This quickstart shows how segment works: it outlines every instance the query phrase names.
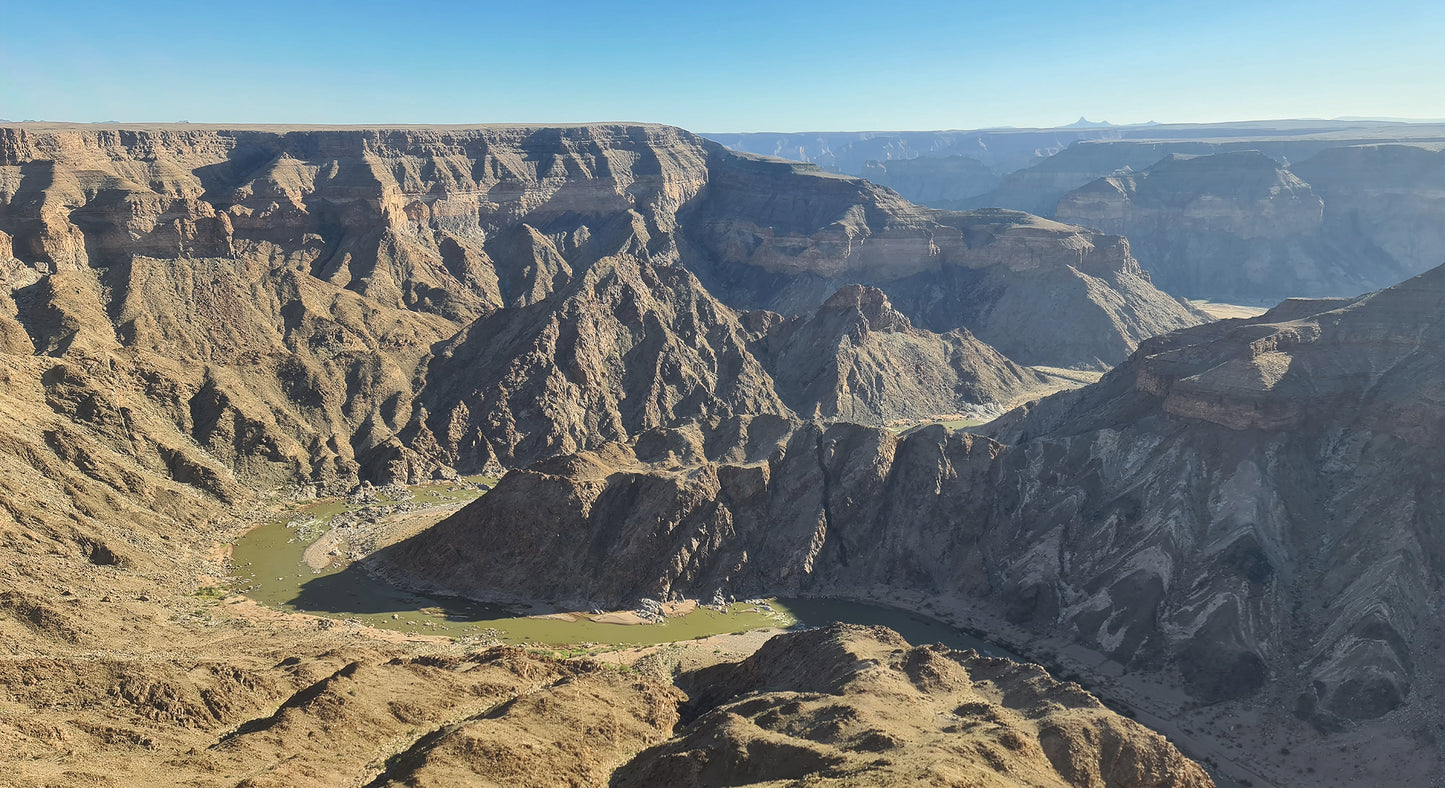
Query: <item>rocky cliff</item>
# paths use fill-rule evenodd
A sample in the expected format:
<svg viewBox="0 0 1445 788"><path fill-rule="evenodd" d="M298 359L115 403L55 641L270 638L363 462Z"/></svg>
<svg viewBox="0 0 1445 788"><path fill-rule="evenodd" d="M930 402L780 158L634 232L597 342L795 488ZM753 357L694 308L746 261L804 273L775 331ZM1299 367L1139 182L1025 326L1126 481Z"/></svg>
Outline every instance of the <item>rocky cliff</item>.
<svg viewBox="0 0 1445 788"><path fill-rule="evenodd" d="M1017 215L976 217L921 209L867 183L781 162L741 157L678 129L656 126L351 129L77 126L22 124L0 127L0 248L8 297L0 338L13 353L121 365L135 388L159 394L148 405L247 488L297 484L341 490L361 479L408 479L545 456L685 419L739 413L855 414L872 419L1005 404L1032 382L961 328L1026 363L1088 366L1118 360L1141 338L1200 318L1143 282L1122 241ZM897 405L884 404L881 390L841 393L797 383L782 400L756 353L784 353L763 324L743 327L736 309L765 306L806 317L851 280L909 281L895 307L945 338L910 332L917 374L923 358L943 360L951 371L918 384L930 393ZM1040 289L1079 321L1062 345L1045 331L1019 331L1018 301Z"/></svg>
<svg viewBox="0 0 1445 788"><path fill-rule="evenodd" d="M1110 176L1070 192L1058 202L1055 215L1112 232L1129 232L1133 249L1152 263L1152 273L1160 286L1178 293L1252 302L1281 294L1312 296L1335 294L1342 285L1363 291L1395 281L1376 282L1349 270L1352 256L1318 238L1323 225L1324 202L1309 185L1257 151L1196 156L1172 154L1142 171Z"/></svg>
<svg viewBox="0 0 1445 788"><path fill-rule="evenodd" d="M458 592L618 604L642 596L851 593L882 586L934 597L973 599L1035 632L1065 636L1140 672L1176 676L1193 696L1209 702L1240 698L1283 705L1324 731L1431 702L1411 694L1415 683L1440 680L1429 657L1441 644L1432 622L1445 576L1445 545L1434 501L1441 499L1439 327L1445 323L1445 267L1357 300L1290 301L1259 318L1218 323L1151 340L1098 384L1043 400L987 426L991 438L933 428L900 439L880 429L740 418L664 432L516 471L490 496L379 558L390 569Z"/></svg>
<svg viewBox="0 0 1445 788"><path fill-rule="evenodd" d="M1289 172L1311 184L1325 204L1324 226L1326 238L1334 244L1356 251L1363 258L1374 260L1380 274L1366 268L1359 273L1397 281L1445 262L1445 156L1441 143L1409 145L1401 144L1362 145L1330 149L1292 165Z"/></svg>
<svg viewBox="0 0 1445 788"><path fill-rule="evenodd" d="M1257 152L1222 153L1195 157L1173 154L1141 171L1112 175L1071 191L1060 199L1053 214L1067 221L1129 235L1136 253L1147 262L1161 287L1181 294L1249 302L1286 297L1350 295L1393 284L1445 260L1445 247L1438 232L1445 157L1429 148L1395 145L1330 148L1288 168Z"/></svg>
<svg viewBox="0 0 1445 788"><path fill-rule="evenodd" d="M1440 364L1432 347L1445 306L1445 267L1354 301L1292 301L1250 321L1229 321L1147 343L1133 359L1083 395L1052 398L990 426L991 433L1021 447L1050 443L1062 451L1143 459L1101 465L1104 487L1129 491L1139 522L1194 522L1192 539L1202 554L1186 564L1174 549L1173 572L1198 573L1181 588L1154 574L1162 589L1187 588L1176 604L1184 619L1169 615L1167 602L1158 611L1166 631L1210 638L1190 651L1180 667L1229 688L1274 680L1293 694L1294 709L1323 726L1382 715L1403 701L1436 636L1422 630L1445 579L1440 524L1433 510L1440 459L1433 448ZM1157 535L1178 545L1186 536L1168 527ZM1151 547L1143 539L1130 548L1140 562ZM1232 663L1254 671L1218 673ZM1052 605L1029 614L1052 616Z"/></svg>

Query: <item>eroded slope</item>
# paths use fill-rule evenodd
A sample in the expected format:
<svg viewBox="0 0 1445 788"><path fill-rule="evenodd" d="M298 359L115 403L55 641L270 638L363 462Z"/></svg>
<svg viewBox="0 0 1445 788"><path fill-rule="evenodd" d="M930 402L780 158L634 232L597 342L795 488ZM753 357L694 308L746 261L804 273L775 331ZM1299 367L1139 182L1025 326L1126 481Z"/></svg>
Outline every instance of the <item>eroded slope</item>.
<svg viewBox="0 0 1445 788"><path fill-rule="evenodd" d="M884 431L849 425L738 418L647 434L632 442L553 460L510 475L493 495L378 558L417 580L480 596L506 594L614 604L640 597L857 593L880 587L977 604L1038 634L1064 637L1143 674L1175 677L1201 702L1245 700L1286 709L1326 733L1383 717L1438 726L1435 611L1442 585L1445 548L1437 502L1442 499L1440 327L1445 324L1445 268L1354 301L1291 301L1255 319L1228 321L1152 340L1099 383L1022 409L986 428L999 440L932 427L900 439Z"/></svg>

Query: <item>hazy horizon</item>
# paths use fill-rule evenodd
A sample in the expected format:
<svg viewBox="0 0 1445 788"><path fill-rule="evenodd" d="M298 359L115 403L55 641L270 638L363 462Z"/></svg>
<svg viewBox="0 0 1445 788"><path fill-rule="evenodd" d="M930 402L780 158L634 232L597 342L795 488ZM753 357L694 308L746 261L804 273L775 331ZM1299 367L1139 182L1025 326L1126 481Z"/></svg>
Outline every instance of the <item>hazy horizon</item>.
<svg viewBox="0 0 1445 788"><path fill-rule="evenodd" d="M1078 121L1038 126L1000 125L979 127L929 128L814 128L784 131L766 128L753 130L703 129L688 128L662 122L621 119L606 119L552 122L511 122L481 121L474 123L379 122L325 123L301 121L287 122L160 120L118 120L80 121L44 118L9 118L0 116L0 123L58 125L177 126L216 127L344 128L469 127L498 126L579 126L609 124L627 124L676 126L701 136L715 135L768 134L788 135L817 133L824 134L873 134L1019 131L1079 128ZM1405 118L1344 116L1332 118L1251 118L1204 122L1185 121L1166 123L1151 121L1127 124L1089 120L1089 127L1138 128L1144 127L1240 125L1278 123L1374 123L1412 125L1428 125L1445 124L1443 118Z"/></svg>

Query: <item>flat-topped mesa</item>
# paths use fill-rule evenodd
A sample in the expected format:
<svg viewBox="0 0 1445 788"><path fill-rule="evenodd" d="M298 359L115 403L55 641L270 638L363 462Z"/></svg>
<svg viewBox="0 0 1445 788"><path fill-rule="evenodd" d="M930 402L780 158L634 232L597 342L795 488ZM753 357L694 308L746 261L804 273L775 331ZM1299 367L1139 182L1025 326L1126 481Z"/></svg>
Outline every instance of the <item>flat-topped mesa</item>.
<svg viewBox="0 0 1445 788"><path fill-rule="evenodd" d="M684 259L708 287L730 304L791 314L806 313L849 282L875 286L885 291L896 308L920 327L940 333L963 327L1018 362L1073 367L1104 367L1122 360L1144 338L1205 321L1202 313L1154 288L1122 238L1005 209L953 212L920 208L862 179L826 173L814 166L714 151L710 183L683 219L689 241L702 253ZM1041 322L1033 317L1039 304L1047 304L1066 320Z"/></svg>
<svg viewBox="0 0 1445 788"><path fill-rule="evenodd" d="M1240 151L1206 155L1171 154L1143 171L1110 175L1070 192L1059 201L1055 217L1130 236L1136 254L1149 265L1158 284L1182 295L1250 299L1281 293L1317 295L1363 289L1373 280L1350 272L1361 265L1350 257L1359 255L1324 239L1325 202L1311 186L1275 161L1256 151Z"/></svg>
<svg viewBox="0 0 1445 788"><path fill-rule="evenodd" d="M6 263L6 284L27 288L19 309L0 303L4 347L56 356L137 351L149 367L137 388L165 398L149 405L250 485L301 484L323 489L349 488L360 478L415 480L441 468L428 446L404 446L401 434L417 414L413 381L431 349L478 316L541 301L598 259L621 253L674 260L675 213L707 180L701 140L671 127L625 124L591 126L374 129L20 124L0 126L0 229L18 263ZM116 361L129 372L130 355Z"/></svg>
<svg viewBox="0 0 1445 788"><path fill-rule="evenodd" d="M69 126L0 126L0 166L17 168L0 183L0 199L23 203L26 196L45 198L38 216L17 213L17 245L26 257L62 266L108 263L108 258L143 253L163 259L173 257L304 255L315 274L327 281L404 306L464 318L506 304L486 245L491 237L528 219L534 226L573 212L593 217L638 211L649 236L667 237L673 230L672 214L707 181L700 139L671 127L622 124L557 128L529 127L356 129L197 129L187 126L125 129ZM64 215L43 205L80 205L90 221L71 224Z"/></svg>
<svg viewBox="0 0 1445 788"><path fill-rule="evenodd" d="M1278 139L1081 144L1028 170L1012 174L1016 199L1010 200L1007 187L996 193L997 204L1031 209L1057 219L1129 236L1134 252L1161 287L1181 296L1264 305L1289 296L1330 297L1349 296L1391 285L1438 265L1445 256L1440 194L1445 193L1445 153L1438 138L1422 129L1393 144L1366 144L1348 139L1303 141ZM1078 176L1072 185L1057 186L1050 181L1057 176ZM1046 204L1020 201L1029 193Z"/></svg>
<svg viewBox="0 0 1445 788"><path fill-rule="evenodd" d="M745 154L718 152L714 156L709 187L700 206L695 238L716 257L775 273L816 276L830 279L849 278L872 285L946 267L983 268L1000 265L1016 271L1055 264L1097 270L1139 270L1122 239L1020 212L994 209L968 212L941 211L910 204L892 191L859 178L827 173L816 166Z"/></svg>
<svg viewBox="0 0 1445 788"><path fill-rule="evenodd" d="M1154 232L1200 232L1225 231L1242 239L1261 238L1273 239L1319 230L1325 204L1306 183L1258 151L1242 151L1205 156L1172 154L1142 172L1112 175L1070 192L1061 200L1055 213L1058 218L1115 233Z"/></svg>

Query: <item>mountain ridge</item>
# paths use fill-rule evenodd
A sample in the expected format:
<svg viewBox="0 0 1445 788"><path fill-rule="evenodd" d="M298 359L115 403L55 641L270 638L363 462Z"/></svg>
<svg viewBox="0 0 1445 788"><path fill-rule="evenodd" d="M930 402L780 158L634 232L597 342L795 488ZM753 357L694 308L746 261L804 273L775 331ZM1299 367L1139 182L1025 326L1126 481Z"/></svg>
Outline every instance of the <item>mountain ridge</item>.
<svg viewBox="0 0 1445 788"><path fill-rule="evenodd" d="M491 496L374 558L391 575L483 599L499 593L612 606L643 597L863 595L880 588L980 607L1041 637L1057 637L1100 653L1129 671L1177 682L1199 703L1278 708L1325 734L1440 721L1429 704L1443 677L1427 658L1442 642L1432 618L1445 577L1445 545L1438 528L1441 365L1435 337L1445 315L1444 266L1394 287L1354 299L1294 300L1255 318L1223 321L1151 339L1098 383L1033 402L977 430L993 438L931 427L901 438L875 428L771 419L728 419L649 434L512 473ZM574 552L576 544L611 546Z"/></svg>

